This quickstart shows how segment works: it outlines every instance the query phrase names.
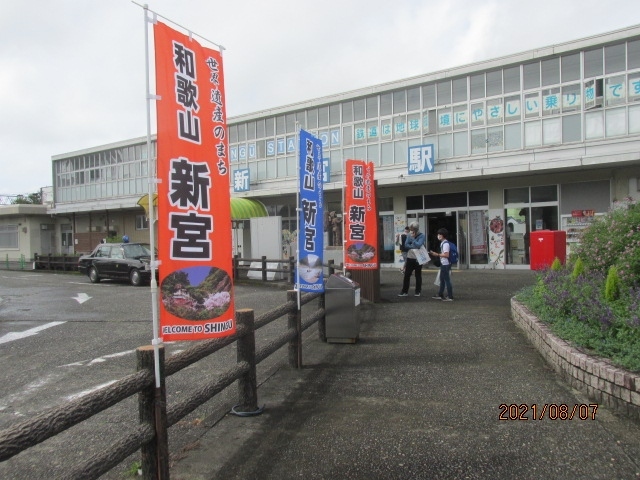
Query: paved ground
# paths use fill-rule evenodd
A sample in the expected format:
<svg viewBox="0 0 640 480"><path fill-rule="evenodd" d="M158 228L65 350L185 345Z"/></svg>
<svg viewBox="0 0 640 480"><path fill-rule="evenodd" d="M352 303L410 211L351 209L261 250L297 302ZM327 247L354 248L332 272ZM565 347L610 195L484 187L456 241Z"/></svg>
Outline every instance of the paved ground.
<svg viewBox="0 0 640 480"><path fill-rule="evenodd" d="M266 405L263 415L246 419L226 414L204 422L190 432L199 440L181 452L173 452L172 480L223 479L628 479L640 477L640 425L603 409L588 406L593 403L564 384L526 339L510 318L509 298L518 290L534 280L530 271L465 271L453 273L456 302L446 303L430 299L435 270L424 272L423 297L397 298L402 278L397 271L382 271L382 303L363 305L360 340L354 345L320 343L315 326L306 333L302 370L280 366L259 379L259 402ZM534 404L540 412L544 404L584 406L588 420L531 419ZM260 295L282 295L266 288L254 298L260 303ZM511 420L521 414L527 420Z"/></svg>

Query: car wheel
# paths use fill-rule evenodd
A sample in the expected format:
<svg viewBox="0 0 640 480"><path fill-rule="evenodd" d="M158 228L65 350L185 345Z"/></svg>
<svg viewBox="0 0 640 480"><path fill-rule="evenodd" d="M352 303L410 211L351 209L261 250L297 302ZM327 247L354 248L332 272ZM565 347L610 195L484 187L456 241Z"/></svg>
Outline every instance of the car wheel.
<svg viewBox="0 0 640 480"><path fill-rule="evenodd" d="M91 267L89 270L88 276L90 280L92 283L96 283L100 282L100 278L98 274L97 270L95 267Z"/></svg>
<svg viewBox="0 0 640 480"><path fill-rule="evenodd" d="M131 285L136 286L140 286L142 283L142 278L140 274L139 270L135 268L131 270L130 275L130 281Z"/></svg>

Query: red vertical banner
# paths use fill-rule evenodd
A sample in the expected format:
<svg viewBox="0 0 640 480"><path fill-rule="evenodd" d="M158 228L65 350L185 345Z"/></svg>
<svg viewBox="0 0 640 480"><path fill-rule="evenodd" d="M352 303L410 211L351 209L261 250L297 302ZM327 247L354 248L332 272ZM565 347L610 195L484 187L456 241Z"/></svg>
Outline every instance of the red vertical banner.
<svg viewBox="0 0 640 480"><path fill-rule="evenodd" d="M197 340L234 334L236 330L233 291L228 147L222 61L220 51L201 46L197 41L158 22L154 27L157 105L158 246L160 293L160 333L164 341Z"/></svg>
<svg viewBox="0 0 640 480"><path fill-rule="evenodd" d="M344 263L346 269L378 269L378 224L374 175L374 163L358 160L346 160L345 204L345 217L344 226L345 230Z"/></svg>

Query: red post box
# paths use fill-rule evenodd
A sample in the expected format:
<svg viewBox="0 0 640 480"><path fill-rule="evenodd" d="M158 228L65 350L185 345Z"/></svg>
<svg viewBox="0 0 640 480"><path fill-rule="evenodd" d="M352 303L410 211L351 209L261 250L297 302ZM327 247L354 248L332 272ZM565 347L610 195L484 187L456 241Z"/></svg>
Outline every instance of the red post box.
<svg viewBox="0 0 640 480"><path fill-rule="evenodd" d="M530 268L533 270L540 270L550 267L556 257L561 263L565 265L566 259L566 232L562 230L539 230L531 233L530 238Z"/></svg>

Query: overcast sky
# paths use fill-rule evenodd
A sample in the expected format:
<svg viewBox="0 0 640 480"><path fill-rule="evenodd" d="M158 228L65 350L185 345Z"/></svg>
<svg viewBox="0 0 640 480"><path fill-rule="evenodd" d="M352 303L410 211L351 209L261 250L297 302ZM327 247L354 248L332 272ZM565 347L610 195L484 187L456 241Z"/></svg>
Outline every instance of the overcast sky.
<svg viewBox="0 0 640 480"><path fill-rule="evenodd" d="M330 95L607 32L640 23L637 0L610 2L586 0L543 0L522 2L513 0L323 0L148 0L148 8L226 49L223 55L228 116L250 113ZM52 184L51 156L146 135L144 9L128 0L33 0L26 2L5 0L0 3L0 195L32 193Z"/></svg>

